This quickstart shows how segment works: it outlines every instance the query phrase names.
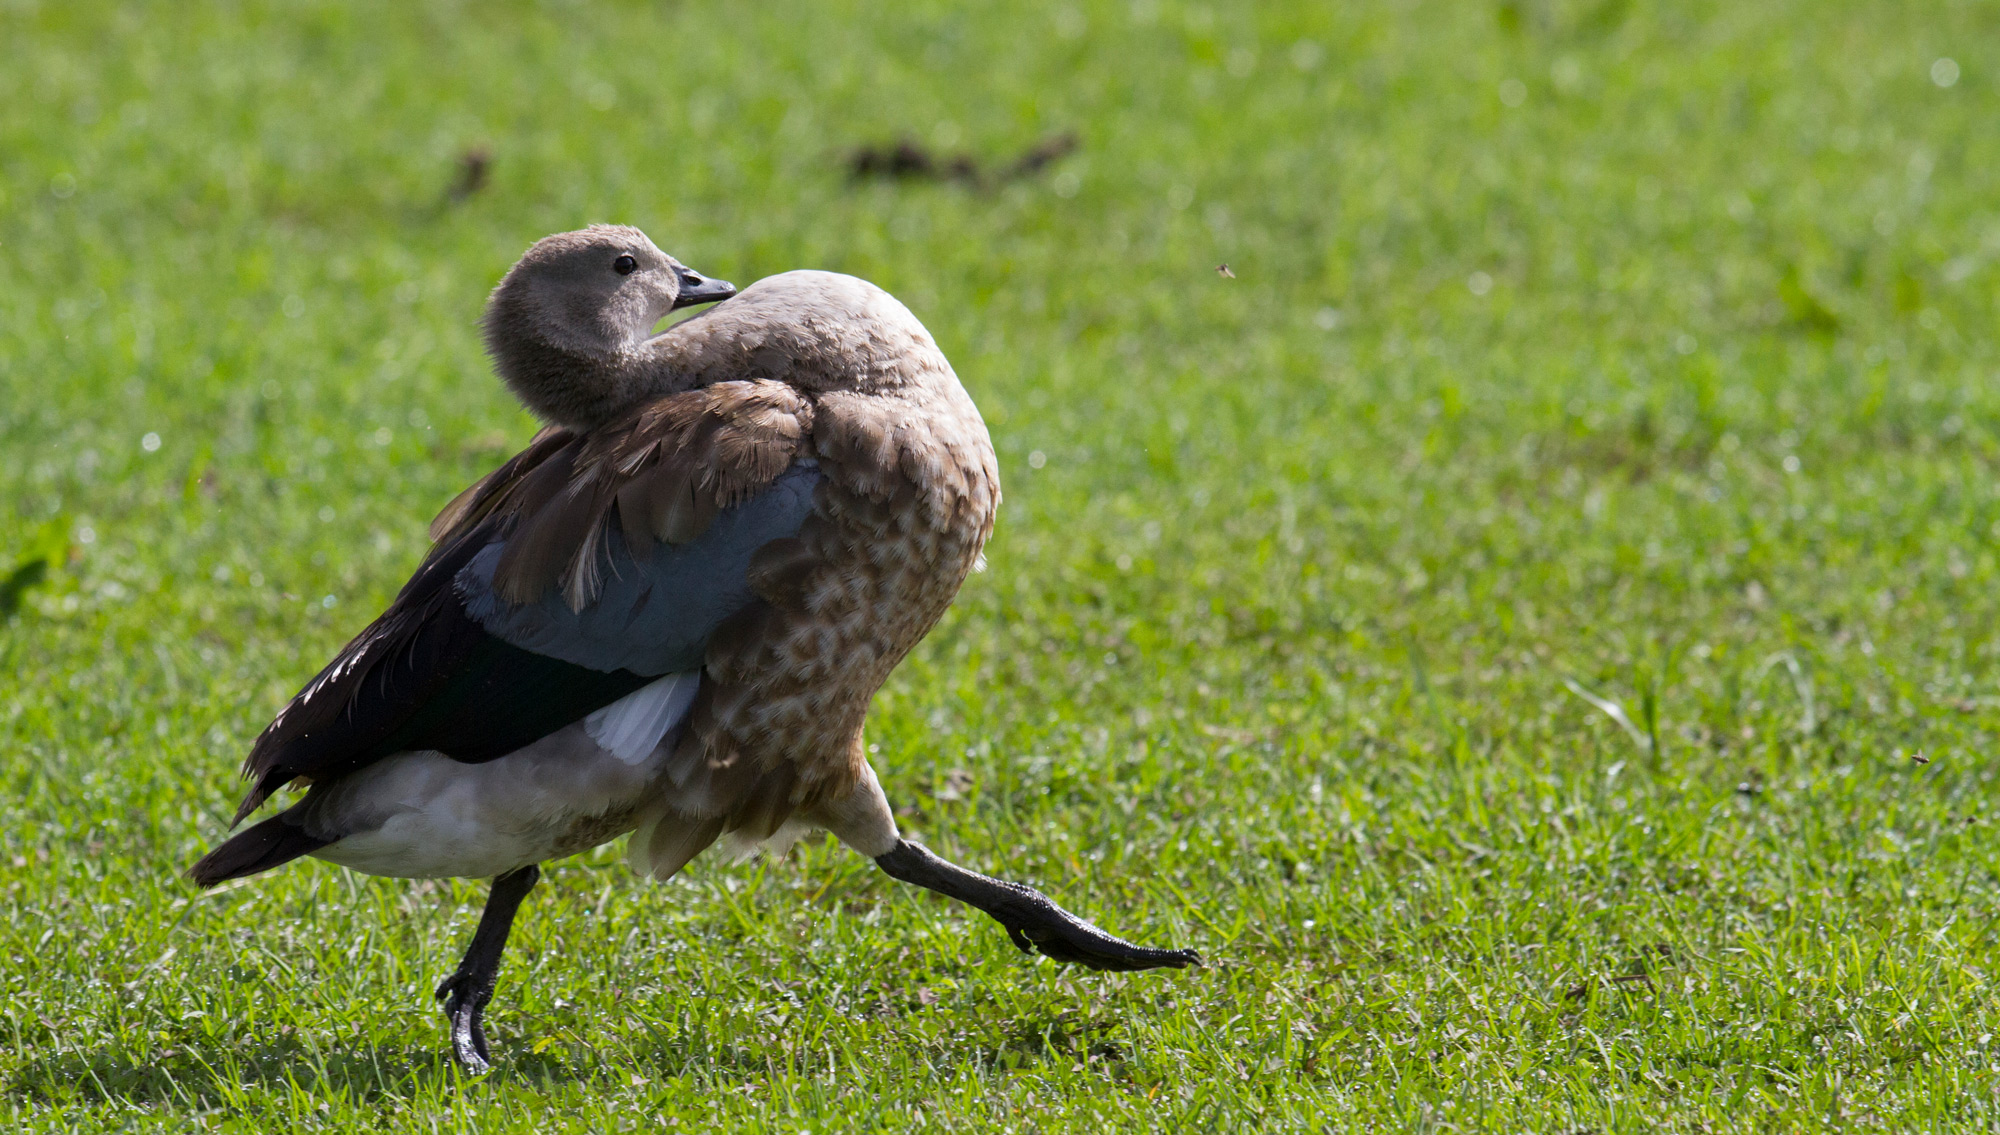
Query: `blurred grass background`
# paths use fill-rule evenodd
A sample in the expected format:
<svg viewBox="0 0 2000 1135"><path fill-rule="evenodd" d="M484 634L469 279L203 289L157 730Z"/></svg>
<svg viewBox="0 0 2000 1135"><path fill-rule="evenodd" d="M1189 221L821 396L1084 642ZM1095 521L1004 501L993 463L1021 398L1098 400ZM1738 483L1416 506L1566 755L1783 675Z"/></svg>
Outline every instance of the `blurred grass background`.
<svg viewBox="0 0 2000 1135"><path fill-rule="evenodd" d="M1993 737L2000 720L2000 410L1995 353L2000 9L1978 3L1078 3L131 4L0 2L0 436L0 1105L21 1130L423 1130L1958 1129L1995 1123ZM993 427L1008 499L986 572L878 700L870 737L906 827L971 865L1036 882L1121 934L1205 950L1202 972L1106 977L1024 962L979 915L906 891L831 843L749 866L704 862L667 888L636 883L611 847L559 866L525 912L491 1018L500 1069L470 1086L449 1068L429 992L470 934L480 887L361 879L314 862L204 896L176 876L224 827L241 752L274 710L391 596L423 553L430 514L533 430L484 364L473 320L497 275L537 236L594 221L633 222L690 265L741 283L796 266L855 272L896 292L936 333ZM856 151L899 141L991 171L1070 132L1077 151L1019 177L855 178Z"/></svg>

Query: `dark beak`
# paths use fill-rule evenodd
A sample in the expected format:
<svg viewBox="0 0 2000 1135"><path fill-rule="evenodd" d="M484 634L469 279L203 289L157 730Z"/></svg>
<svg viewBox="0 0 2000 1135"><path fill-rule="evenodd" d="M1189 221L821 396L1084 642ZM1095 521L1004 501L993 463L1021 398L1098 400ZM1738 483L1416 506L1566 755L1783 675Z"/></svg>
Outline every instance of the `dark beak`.
<svg viewBox="0 0 2000 1135"><path fill-rule="evenodd" d="M678 295L673 305L675 309L724 300L737 294L737 289L729 282L705 277L684 266L676 265L679 285Z"/></svg>

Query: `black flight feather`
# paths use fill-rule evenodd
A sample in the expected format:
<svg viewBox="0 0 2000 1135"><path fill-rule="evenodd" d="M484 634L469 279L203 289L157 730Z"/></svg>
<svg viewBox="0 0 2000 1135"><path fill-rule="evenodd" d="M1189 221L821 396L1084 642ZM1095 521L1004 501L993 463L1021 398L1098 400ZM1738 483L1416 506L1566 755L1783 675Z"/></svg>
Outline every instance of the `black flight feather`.
<svg viewBox="0 0 2000 1135"><path fill-rule="evenodd" d="M433 749L468 764L492 760L530 744L645 685L651 678L625 670L601 671L527 651L496 638L467 616L451 579L495 533L483 524L429 559L386 612L358 636L286 708L258 739L245 762L244 773L256 781L234 818L239 822L282 786L301 777L319 780L350 773L398 752Z"/></svg>
<svg viewBox="0 0 2000 1135"><path fill-rule="evenodd" d="M188 877L201 887L210 887L227 880L262 872L319 849L331 841L309 834L294 823L293 809L263 821L235 835L211 851L188 870Z"/></svg>

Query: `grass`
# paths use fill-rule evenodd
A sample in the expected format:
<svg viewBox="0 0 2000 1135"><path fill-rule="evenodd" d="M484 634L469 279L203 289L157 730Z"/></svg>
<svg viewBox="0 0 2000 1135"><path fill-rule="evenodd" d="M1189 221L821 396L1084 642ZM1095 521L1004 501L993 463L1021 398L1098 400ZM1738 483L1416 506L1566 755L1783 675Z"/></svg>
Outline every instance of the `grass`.
<svg viewBox="0 0 2000 1135"><path fill-rule="evenodd" d="M2000 16L1989 5L1605 0L1242 6L1161 0L960 10L940 3L156 5L7 0L0 13L0 778L0 1107L19 1130L1913 1130L1999 1127L1994 734L2000 727L2000 360L1997 355ZM666 888L636 882L611 847L557 866L526 908L491 1021L501 1064L477 1084L451 1070L429 992L471 932L479 885L368 880L316 862L199 895L177 873L222 832L241 752L282 701L389 598L422 554L427 517L532 430L484 366L472 323L487 288L534 237L597 219L635 222L696 268L740 281L803 265L857 272L895 290L937 334L993 426L1008 497L986 572L878 699L870 740L906 826L960 860L1040 884L1119 933L1205 951L1201 972L1102 977L1023 960L981 916L908 891L830 843L748 866L705 862ZM993 165L1068 130L1081 149L1036 173L990 184L849 179L851 150L904 138ZM491 150L490 184L454 200L459 155Z"/></svg>

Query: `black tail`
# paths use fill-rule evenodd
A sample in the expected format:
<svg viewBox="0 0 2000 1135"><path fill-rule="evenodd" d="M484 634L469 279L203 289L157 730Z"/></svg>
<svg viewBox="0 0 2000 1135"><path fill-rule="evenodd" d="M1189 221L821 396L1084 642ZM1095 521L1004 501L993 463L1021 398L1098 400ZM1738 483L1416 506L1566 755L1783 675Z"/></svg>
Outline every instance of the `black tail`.
<svg viewBox="0 0 2000 1135"><path fill-rule="evenodd" d="M262 872L314 851L332 842L309 834L297 824L288 811L256 824L232 837L210 852L189 869L187 876L199 886L208 887L229 880Z"/></svg>

